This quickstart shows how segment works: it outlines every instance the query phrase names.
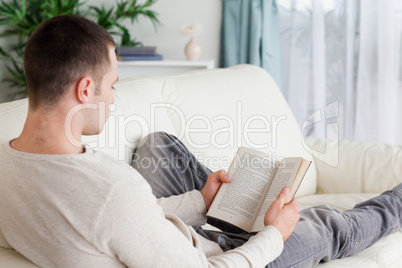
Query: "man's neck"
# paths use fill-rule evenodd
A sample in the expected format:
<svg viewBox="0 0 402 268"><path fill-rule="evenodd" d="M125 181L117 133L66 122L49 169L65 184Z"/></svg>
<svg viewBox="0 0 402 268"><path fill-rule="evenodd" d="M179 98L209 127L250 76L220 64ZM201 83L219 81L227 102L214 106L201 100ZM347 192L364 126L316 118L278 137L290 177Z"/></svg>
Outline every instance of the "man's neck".
<svg viewBox="0 0 402 268"><path fill-rule="evenodd" d="M41 154L72 154L83 153L84 150L81 144L81 136L78 130L70 129L69 128L68 133L73 133L73 139L70 135L66 135L65 122L63 113L56 110L51 112L37 110L39 111L29 111L23 130L20 136L11 142L11 147L17 150L25 152ZM72 128L74 126L66 126Z"/></svg>

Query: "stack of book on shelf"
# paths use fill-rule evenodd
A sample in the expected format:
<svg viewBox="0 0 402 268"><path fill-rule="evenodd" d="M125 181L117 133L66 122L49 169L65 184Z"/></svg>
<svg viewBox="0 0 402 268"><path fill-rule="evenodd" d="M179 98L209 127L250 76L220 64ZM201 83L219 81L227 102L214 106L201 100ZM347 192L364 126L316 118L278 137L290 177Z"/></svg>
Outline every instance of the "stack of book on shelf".
<svg viewBox="0 0 402 268"><path fill-rule="evenodd" d="M117 48L117 59L121 61L142 61L159 60L163 60L163 56L159 54L156 53L156 47L142 46L144 47L123 46L121 46Z"/></svg>

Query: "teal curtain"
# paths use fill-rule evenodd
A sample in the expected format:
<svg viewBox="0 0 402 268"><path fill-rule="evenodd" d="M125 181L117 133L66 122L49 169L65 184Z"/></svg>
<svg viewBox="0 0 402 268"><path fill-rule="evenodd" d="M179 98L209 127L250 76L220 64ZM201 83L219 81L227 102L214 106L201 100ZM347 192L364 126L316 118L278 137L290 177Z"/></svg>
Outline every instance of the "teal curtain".
<svg viewBox="0 0 402 268"><path fill-rule="evenodd" d="M282 82L281 45L278 11L276 0L223 0L221 37L220 48L220 67L227 67L239 64L246 63L260 66L268 71L281 89Z"/></svg>

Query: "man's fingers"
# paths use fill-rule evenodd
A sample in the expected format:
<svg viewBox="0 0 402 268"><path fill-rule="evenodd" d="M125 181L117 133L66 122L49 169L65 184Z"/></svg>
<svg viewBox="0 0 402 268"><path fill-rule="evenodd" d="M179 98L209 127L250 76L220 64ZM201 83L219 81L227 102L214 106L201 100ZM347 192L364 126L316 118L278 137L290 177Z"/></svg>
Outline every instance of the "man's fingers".
<svg viewBox="0 0 402 268"><path fill-rule="evenodd" d="M221 181L226 183L230 182L230 179L227 174L226 171L222 170L220 170L211 174L211 179L215 181Z"/></svg>

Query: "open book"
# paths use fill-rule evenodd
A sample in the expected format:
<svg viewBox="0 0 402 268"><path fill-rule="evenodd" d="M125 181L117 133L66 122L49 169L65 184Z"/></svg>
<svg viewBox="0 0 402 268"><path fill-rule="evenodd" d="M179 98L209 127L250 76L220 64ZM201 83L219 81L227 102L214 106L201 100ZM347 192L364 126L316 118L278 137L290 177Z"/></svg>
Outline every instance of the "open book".
<svg viewBox="0 0 402 268"><path fill-rule="evenodd" d="M222 184L207 213L207 216L219 219L230 223L248 232L257 232L264 228L264 216L271 203L276 200L277 196L283 187L287 186L291 189L286 203L292 200L311 162L301 157L297 157L285 158L275 163L269 155L256 150L244 147L240 147L228 171L228 175L232 182Z"/></svg>

